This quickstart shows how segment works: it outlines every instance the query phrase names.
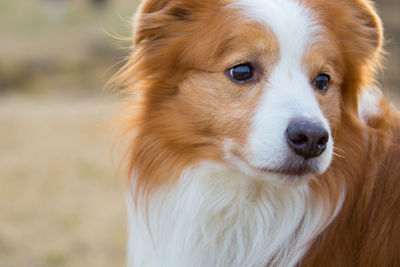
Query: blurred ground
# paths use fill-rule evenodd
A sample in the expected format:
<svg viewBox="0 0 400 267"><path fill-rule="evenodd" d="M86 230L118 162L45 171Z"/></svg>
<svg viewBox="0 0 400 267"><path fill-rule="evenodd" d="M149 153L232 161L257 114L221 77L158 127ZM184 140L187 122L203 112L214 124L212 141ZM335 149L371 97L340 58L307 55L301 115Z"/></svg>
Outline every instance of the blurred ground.
<svg viewBox="0 0 400 267"><path fill-rule="evenodd" d="M123 48L129 44L109 36L106 32L116 35L129 36L130 28L129 19L137 5L138 0L14 0L0 2L0 267L105 266L124 266L126 226L125 221L123 180L118 178L111 162L111 149L114 138L107 123L115 110L115 99L103 90L105 83L117 68L115 64L128 54ZM378 0L377 5L386 27L387 49L386 69L381 80L381 85L393 101L398 98L400 81L400 2L396 0ZM120 151L116 150L114 161L118 161Z"/></svg>
<svg viewBox="0 0 400 267"><path fill-rule="evenodd" d="M129 20L136 6L136 1L127 0L109 1L101 5L88 0L15 0L11 1L0 1L0 220L0 267L105 266L124 266L126 226L123 179L117 176L111 160L111 153L114 137L108 123L113 116L115 99L102 88L116 69L113 65L127 55L122 47L128 45L109 36L107 32L128 37L130 29ZM118 161L118 151L114 151L114 162Z"/></svg>
<svg viewBox="0 0 400 267"><path fill-rule="evenodd" d="M1 182L0 193L0 267L81 266L124 266L125 226L124 193L122 180L117 180L111 162L111 152L112 136L105 122L113 112L112 106L99 98L73 101L57 100L44 98L36 100L24 97L11 97L0 100L0 178Z"/></svg>

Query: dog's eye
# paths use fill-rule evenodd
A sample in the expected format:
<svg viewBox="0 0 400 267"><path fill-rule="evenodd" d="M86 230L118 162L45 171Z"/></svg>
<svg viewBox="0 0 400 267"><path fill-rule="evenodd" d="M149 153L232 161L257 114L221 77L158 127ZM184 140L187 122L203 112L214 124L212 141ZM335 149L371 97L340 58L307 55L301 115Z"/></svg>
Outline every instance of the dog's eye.
<svg viewBox="0 0 400 267"><path fill-rule="evenodd" d="M330 86L330 76L326 74L319 74L315 80L314 80L313 84L316 89L323 93L326 93L328 90Z"/></svg>
<svg viewBox="0 0 400 267"><path fill-rule="evenodd" d="M254 75L254 69L250 63L244 63L246 64L241 64L233 67L227 70L227 75L235 82L239 83L243 83L251 79Z"/></svg>

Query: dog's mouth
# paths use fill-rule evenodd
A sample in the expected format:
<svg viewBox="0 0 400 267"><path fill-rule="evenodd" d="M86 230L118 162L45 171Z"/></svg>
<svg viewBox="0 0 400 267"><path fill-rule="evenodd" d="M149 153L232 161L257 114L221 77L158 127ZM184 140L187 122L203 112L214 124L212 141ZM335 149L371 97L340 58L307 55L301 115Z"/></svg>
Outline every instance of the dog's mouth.
<svg viewBox="0 0 400 267"><path fill-rule="evenodd" d="M300 182L305 181L312 177L320 175L326 170L323 163L323 158L317 157L306 159L300 156L292 154L288 154L285 158L278 162L269 165L255 164L250 160L248 156L242 154L239 149L232 149L229 154L228 161L234 167L240 171L255 177L262 178L266 178L267 180L278 181L276 182L283 181Z"/></svg>
<svg viewBox="0 0 400 267"><path fill-rule="evenodd" d="M285 178L292 179L299 179L299 178L311 175L317 175L321 173L321 171L318 162L318 158L307 159L307 160L299 157L295 157L289 158L284 161L281 166L275 167L261 167L255 166L249 162L246 158L241 156L239 153L235 153L235 156L247 165L251 169L260 175L266 175L277 174Z"/></svg>
<svg viewBox="0 0 400 267"><path fill-rule="evenodd" d="M318 174L319 172L318 164L316 164L315 160L310 159L312 160L289 160L284 163L282 167L276 168L256 168L263 172L271 173L276 173L281 174L290 178L296 178L304 176L310 174Z"/></svg>

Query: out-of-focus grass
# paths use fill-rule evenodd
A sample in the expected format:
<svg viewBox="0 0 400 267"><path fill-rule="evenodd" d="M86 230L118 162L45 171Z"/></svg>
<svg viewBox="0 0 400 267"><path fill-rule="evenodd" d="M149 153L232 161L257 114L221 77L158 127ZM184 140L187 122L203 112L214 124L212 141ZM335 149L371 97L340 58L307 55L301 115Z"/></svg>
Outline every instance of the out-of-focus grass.
<svg viewBox="0 0 400 267"><path fill-rule="evenodd" d="M90 100L68 101L43 99L35 101L25 98L8 98L0 100L0 204L0 266L11 267L31 266L83 266L124 266L125 232L124 190L123 181L115 178L115 171L111 164L110 151L112 140L108 127L104 123L113 111L109 104L98 98Z"/></svg>
<svg viewBox="0 0 400 267"><path fill-rule="evenodd" d="M88 0L81 1L75 0L15 0L13 1L1 1L0 6L0 93L19 92L37 94L89 95L100 91L115 70L114 65L128 54L122 47L127 47L131 43L120 41L110 35L130 36L130 19L139 1L134 0L109 1L107 5L97 8Z"/></svg>
<svg viewBox="0 0 400 267"><path fill-rule="evenodd" d="M124 266L125 252L125 187L122 179L117 179L115 170L111 164L111 149L114 136L104 124L110 119L113 109L104 101L103 86L115 70L110 67L127 54L119 47L128 45L108 36L106 31L127 36L130 30L129 19L137 5L137 1L125 0L113 1L104 7L95 8L86 0L15 0L11 1L0 1L0 182L0 267L43 266Z"/></svg>

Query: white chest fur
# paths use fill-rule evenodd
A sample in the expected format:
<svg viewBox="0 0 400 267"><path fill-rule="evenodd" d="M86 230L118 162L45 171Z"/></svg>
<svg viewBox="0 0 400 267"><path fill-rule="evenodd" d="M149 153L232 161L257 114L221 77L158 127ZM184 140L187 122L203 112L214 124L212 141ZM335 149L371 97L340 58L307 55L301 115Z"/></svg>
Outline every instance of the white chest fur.
<svg viewBox="0 0 400 267"><path fill-rule="evenodd" d="M255 266L293 266L307 250L310 239L321 226L321 219L324 213L323 208L313 197L307 185L287 186L274 186L265 181L248 177L226 166L212 163L204 163L197 167L186 170L182 175L179 183L167 192L160 192L152 196L148 206L147 221L146 214L142 208L134 207L131 200L128 200L128 214L130 231L128 245L128 266L181 267L227 266L232 267Z"/></svg>

